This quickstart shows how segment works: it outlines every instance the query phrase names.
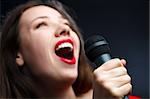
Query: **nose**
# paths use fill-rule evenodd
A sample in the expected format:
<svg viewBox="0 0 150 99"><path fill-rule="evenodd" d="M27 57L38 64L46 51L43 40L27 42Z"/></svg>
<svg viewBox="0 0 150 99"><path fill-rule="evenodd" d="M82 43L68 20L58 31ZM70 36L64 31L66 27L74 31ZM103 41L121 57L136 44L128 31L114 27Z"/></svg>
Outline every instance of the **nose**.
<svg viewBox="0 0 150 99"><path fill-rule="evenodd" d="M55 33L55 37L65 36L69 36L70 34L70 29L66 28L63 28L61 29Z"/></svg>

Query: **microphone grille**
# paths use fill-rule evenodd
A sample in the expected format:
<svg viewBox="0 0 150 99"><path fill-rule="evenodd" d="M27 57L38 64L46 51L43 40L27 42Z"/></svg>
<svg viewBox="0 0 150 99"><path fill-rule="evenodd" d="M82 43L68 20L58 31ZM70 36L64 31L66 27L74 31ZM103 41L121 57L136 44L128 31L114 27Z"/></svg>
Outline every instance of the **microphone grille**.
<svg viewBox="0 0 150 99"><path fill-rule="evenodd" d="M90 61L94 62L95 59L101 55L105 53L110 53L110 49L108 44L104 37L99 35L95 35L91 37L86 40L84 46L86 56L87 56Z"/></svg>

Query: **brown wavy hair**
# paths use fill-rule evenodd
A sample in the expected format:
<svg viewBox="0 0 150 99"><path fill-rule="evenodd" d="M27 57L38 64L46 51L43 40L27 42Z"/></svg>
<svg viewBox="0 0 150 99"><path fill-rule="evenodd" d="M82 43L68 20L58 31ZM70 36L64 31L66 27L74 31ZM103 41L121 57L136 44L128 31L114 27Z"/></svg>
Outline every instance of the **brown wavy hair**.
<svg viewBox="0 0 150 99"><path fill-rule="evenodd" d="M31 1L24 4L18 6L8 14L8 16L5 21L3 27L0 44L0 92L0 97L5 98L33 98L38 97L37 90L35 86L34 82L30 73L26 73L25 67L21 68L17 66L16 61L17 53L19 50L20 41L19 40L19 33L18 24L21 16L24 11L32 7L42 5L48 6L58 11L65 18L70 22L71 26L71 27L77 34L80 40L81 45L79 63L78 73L78 77L74 84L73 83L73 88L76 95L78 96L89 91L92 87L92 74L91 69L88 63L84 53L83 45L83 41L80 30L79 29L72 17L67 13L69 13L66 6L55 0L49 0L45 1L39 0L34 0L36 1Z"/></svg>

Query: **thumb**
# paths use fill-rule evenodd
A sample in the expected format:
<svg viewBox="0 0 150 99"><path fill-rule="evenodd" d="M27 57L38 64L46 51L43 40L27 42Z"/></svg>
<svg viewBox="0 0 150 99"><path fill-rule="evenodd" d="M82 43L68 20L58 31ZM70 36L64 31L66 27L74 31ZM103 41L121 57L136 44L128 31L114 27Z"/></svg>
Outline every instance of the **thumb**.
<svg viewBox="0 0 150 99"><path fill-rule="evenodd" d="M125 59L121 59L121 63L125 66L126 64L126 60Z"/></svg>

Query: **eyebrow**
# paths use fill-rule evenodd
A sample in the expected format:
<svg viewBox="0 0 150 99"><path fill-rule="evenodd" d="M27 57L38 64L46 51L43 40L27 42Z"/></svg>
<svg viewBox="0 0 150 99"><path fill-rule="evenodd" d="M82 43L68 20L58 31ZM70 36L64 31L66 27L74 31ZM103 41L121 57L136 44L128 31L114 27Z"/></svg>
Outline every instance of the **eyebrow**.
<svg viewBox="0 0 150 99"><path fill-rule="evenodd" d="M46 16L40 16L36 18L31 21L32 24L35 20L42 18L50 18Z"/></svg>
<svg viewBox="0 0 150 99"><path fill-rule="evenodd" d="M42 19L45 18L50 18L47 16L41 16L37 17L30 22L32 23L36 20L42 18ZM67 19L67 24L70 25L69 21ZM63 18L61 15L60 18Z"/></svg>

